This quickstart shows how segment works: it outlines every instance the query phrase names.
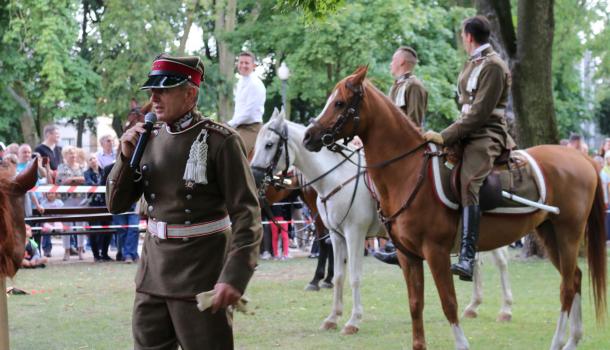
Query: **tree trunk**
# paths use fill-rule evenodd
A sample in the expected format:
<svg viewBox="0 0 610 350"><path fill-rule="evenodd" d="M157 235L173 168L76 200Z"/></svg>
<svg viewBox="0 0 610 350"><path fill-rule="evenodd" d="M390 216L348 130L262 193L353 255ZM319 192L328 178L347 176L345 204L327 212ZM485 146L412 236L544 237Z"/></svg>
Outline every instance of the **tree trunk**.
<svg viewBox="0 0 610 350"><path fill-rule="evenodd" d="M518 6L518 13L519 23L517 35L517 50L516 57L512 71L513 75L513 85L512 90L519 134L519 145L524 148L540 144L556 144L559 140L554 108L552 81L552 48L554 27L553 0L540 0L536 1L520 0Z"/></svg>
<svg viewBox="0 0 610 350"><path fill-rule="evenodd" d="M83 144L82 140L84 131L85 121L86 115L82 115L78 117L77 124L77 134L76 147L80 148L84 147L81 145Z"/></svg>
<svg viewBox="0 0 610 350"><path fill-rule="evenodd" d="M219 69L220 73L220 86L218 90L218 117L219 121L226 121L232 118L233 106L232 91L234 75L234 55L229 49L228 44L221 39L222 34L235 30L236 16L236 0L217 0L216 9L215 37L217 40Z"/></svg>
<svg viewBox="0 0 610 350"><path fill-rule="evenodd" d="M6 90L13 98L24 110L20 117L20 121L21 131L25 142L29 144L33 147L39 143L39 139L34 120L32 109L27 99L22 91L17 92L13 87L7 85Z"/></svg>
<svg viewBox="0 0 610 350"><path fill-rule="evenodd" d="M193 0L194 4L192 4L192 8L188 8L186 22L184 28L182 37L180 38L180 42L179 47L177 51L177 56L181 56L185 55L186 46L195 15L199 9L199 0Z"/></svg>

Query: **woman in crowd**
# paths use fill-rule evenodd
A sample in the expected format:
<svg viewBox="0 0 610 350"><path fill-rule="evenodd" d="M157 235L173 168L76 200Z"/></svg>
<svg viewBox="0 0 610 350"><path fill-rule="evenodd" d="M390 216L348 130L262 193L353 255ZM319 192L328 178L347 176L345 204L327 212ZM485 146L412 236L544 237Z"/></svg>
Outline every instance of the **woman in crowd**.
<svg viewBox="0 0 610 350"><path fill-rule="evenodd" d="M84 165L79 162L79 152L77 148L72 146L65 146L61 152L65 162L58 166L56 184L73 186L82 185L85 183L84 172ZM83 201L86 201L86 197L81 194L66 194L63 198L64 206L71 207L81 206ZM85 235L77 235L76 241L79 259L83 259ZM66 235L62 236L65 253L64 260L68 260L70 255L70 236Z"/></svg>
<svg viewBox="0 0 610 350"><path fill-rule="evenodd" d="M89 239L95 262L104 261L109 261L113 260L108 256L108 248L110 243L111 235L107 234L89 234ZM94 154L90 154L87 160L88 168L84 173L85 185L95 186L102 185L102 170L99 165L97 156ZM89 206L105 206L104 194L100 193L94 193L89 195ZM98 222L92 222L91 225L96 225L101 224Z"/></svg>

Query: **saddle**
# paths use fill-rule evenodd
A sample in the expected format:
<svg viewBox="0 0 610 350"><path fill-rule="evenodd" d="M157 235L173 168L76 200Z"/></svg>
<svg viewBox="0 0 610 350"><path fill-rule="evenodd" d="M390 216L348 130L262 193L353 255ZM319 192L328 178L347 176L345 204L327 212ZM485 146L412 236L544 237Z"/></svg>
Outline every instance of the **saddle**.
<svg viewBox="0 0 610 350"><path fill-rule="evenodd" d="M536 202L544 203L546 195L545 182L541 171L534 159L526 152L522 150L511 151L506 149L495 161L493 170L485 180L479 192L481 210L486 212L504 214L521 214L530 213L538 209L526 206L502 197L502 190ZM460 194L460 182L461 156L460 151L452 150L446 150L443 157L433 157L432 162L432 175L437 196L445 205L453 209L457 210L461 201ZM437 145L430 144L431 151L436 151Z"/></svg>

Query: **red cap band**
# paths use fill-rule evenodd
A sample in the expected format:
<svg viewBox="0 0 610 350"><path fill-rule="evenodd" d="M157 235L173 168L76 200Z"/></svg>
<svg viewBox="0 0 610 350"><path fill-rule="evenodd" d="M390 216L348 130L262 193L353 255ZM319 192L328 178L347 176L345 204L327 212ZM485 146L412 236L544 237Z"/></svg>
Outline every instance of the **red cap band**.
<svg viewBox="0 0 610 350"><path fill-rule="evenodd" d="M200 85L202 73L197 70L182 64L166 60L161 59L153 62L152 67L152 71L157 71L174 72L184 76L188 76L190 81L199 87Z"/></svg>

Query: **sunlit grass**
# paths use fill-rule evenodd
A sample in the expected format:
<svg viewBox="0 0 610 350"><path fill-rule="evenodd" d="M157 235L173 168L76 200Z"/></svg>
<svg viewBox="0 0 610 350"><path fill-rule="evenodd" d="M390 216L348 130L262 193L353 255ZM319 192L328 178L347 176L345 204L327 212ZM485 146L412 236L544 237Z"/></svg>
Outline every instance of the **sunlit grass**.
<svg viewBox="0 0 610 350"><path fill-rule="evenodd" d="M399 269L378 262L371 258L365 258L362 298L364 305L364 316L359 333L354 336L341 336L338 331L319 331L318 327L329 312L332 299L332 291L306 292L302 289L313 275L315 260L302 258L285 261L262 261L247 292L254 315L236 314L235 319L236 349L410 349L411 329L405 284ZM135 265L82 263L65 265L52 265L44 269L20 271L15 281L16 286L29 291L35 290L36 294L28 296L10 296L9 303L11 349L131 349L131 313L134 291ZM461 321L463 328L473 349L545 349L549 347L559 313L559 275L548 261L525 261L512 260L509 267L514 297L513 322L506 324L494 322L501 303L498 272L489 262L484 267L484 300L478 319ZM430 275L426 272L426 305L424 313L428 349L454 349L452 333L442 312L438 295ZM584 338L579 349L610 349L610 338L607 325L597 327L589 292L589 280L585 277L583 295ZM472 284L455 280L461 311L470 298ZM349 287L345 294L345 311L338 327L348 320L351 309L351 292ZM582 259L580 265L584 270L586 263Z"/></svg>

